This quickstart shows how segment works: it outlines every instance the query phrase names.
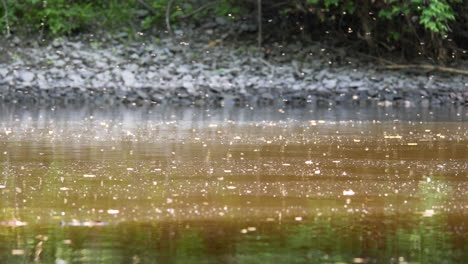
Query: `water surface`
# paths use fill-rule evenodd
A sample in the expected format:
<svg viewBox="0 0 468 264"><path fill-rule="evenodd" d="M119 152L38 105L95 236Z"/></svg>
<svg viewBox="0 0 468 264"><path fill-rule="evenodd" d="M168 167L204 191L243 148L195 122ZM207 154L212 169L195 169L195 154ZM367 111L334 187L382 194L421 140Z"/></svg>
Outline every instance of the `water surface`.
<svg viewBox="0 0 468 264"><path fill-rule="evenodd" d="M278 108L254 109L147 108L123 109L87 108L67 109L0 106L0 263L455 263L466 263L466 218L468 210L468 116L465 109L282 109Z"/></svg>

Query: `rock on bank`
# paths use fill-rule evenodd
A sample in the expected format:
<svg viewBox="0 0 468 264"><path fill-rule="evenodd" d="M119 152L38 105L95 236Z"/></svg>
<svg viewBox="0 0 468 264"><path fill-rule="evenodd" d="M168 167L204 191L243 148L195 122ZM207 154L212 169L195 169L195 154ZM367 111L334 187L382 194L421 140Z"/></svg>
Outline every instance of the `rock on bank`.
<svg viewBox="0 0 468 264"><path fill-rule="evenodd" d="M116 39L92 40L78 39L58 39L44 46L13 45L3 49L4 58L0 58L0 100L19 103L85 103L108 104L124 103L133 104L219 105L228 104L249 105L282 104L298 105L319 104L371 104L384 106L401 105L408 107L419 105L425 106L447 104L468 105L468 77L416 72L410 73L379 71L373 65L351 58L342 53L316 45L286 44L268 44L261 50L249 45L234 44L200 41L188 42L166 38L131 42L123 42Z"/></svg>

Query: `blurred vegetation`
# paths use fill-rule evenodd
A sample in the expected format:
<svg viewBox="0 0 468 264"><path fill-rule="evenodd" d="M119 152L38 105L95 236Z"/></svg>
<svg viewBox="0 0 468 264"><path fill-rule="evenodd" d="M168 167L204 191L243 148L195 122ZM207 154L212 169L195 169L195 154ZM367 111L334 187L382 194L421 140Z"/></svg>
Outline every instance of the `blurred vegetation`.
<svg viewBox="0 0 468 264"><path fill-rule="evenodd" d="M38 32L53 36L94 31L98 29L114 31L126 31L165 30L166 8L171 2L168 19L175 28L182 21L190 21L201 23L215 17L224 17L234 20L256 21L258 1L262 3L262 20L265 24L264 36L274 35L275 31L289 34L307 34L314 39L330 38L337 42L356 43L374 53L400 51L408 55L424 55L436 61L443 62L454 59L468 49L468 1L460 0L286 0L282 1L268 0L213 0L209 1L195 0L67 0L3 0L0 9L0 29L3 33Z"/></svg>
<svg viewBox="0 0 468 264"><path fill-rule="evenodd" d="M345 263L407 263L446 264L466 263L467 254L463 249L463 243L456 240L462 239L463 234L454 234L447 225L448 220L444 217L421 218L417 216L406 216L379 218L369 217L362 219L344 216L331 218L325 217L318 217L301 224L260 224L257 231L245 234L240 232L243 222L237 223L221 222L214 225L203 226L203 223L191 222L124 222L114 226L92 227L78 227L51 225L47 226L32 225L19 228L0 226L0 259L1 263L167 263ZM24 254L18 255L10 254L15 249L21 249Z"/></svg>

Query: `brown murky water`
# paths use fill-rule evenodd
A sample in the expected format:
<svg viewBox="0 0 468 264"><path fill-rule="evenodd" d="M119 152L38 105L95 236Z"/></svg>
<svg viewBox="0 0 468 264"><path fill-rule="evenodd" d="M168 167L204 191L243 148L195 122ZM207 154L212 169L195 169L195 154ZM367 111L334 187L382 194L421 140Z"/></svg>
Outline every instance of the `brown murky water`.
<svg viewBox="0 0 468 264"><path fill-rule="evenodd" d="M466 222L468 210L468 118L464 111L454 111L454 119L433 120L433 115L381 113L374 119L352 115L345 119L334 113L307 113L282 116L269 110L253 118L249 112L217 112L201 110L159 112L153 109L148 112L123 111L116 114L103 111L69 111L59 114L54 109L45 111L4 111L0 123L0 263L344 263L468 263L466 244L467 239Z"/></svg>

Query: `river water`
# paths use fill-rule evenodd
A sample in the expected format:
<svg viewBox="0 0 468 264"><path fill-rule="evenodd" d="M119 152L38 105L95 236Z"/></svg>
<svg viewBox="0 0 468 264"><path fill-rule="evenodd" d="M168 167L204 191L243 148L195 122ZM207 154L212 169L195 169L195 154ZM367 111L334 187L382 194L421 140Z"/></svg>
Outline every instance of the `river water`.
<svg viewBox="0 0 468 264"><path fill-rule="evenodd" d="M468 110L464 108L434 109L357 108L290 109L273 108L215 109L153 107L149 108L42 108L0 105L0 263L330 263L467 263L468 163Z"/></svg>

